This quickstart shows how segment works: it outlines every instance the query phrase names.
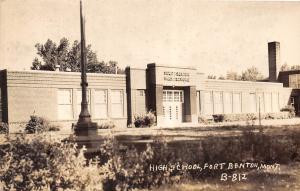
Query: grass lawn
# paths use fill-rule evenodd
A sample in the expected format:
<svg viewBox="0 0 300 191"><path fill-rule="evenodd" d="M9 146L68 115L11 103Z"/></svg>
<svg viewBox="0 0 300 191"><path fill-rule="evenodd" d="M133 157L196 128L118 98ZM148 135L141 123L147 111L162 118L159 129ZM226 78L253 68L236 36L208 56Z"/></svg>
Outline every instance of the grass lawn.
<svg viewBox="0 0 300 191"><path fill-rule="evenodd" d="M223 182L219 180L213 179L209 179L205 181L199 182L196 181L183 183L177 185L169 186L163 186L157 189L157 191L221 191L219 190L230 191L300 191L300 163L296 162L288 165L281 165L280 171L276 173L268 172L258 172L254 170L248 173L248 179L244 181L238 182L230 182L232 181Z"/></svg>

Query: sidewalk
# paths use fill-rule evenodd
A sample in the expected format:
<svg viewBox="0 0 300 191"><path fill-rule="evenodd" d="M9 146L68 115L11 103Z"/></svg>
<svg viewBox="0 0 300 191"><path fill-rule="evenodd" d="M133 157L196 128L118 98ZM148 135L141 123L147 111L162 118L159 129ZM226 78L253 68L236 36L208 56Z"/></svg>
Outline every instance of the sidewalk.
<svg viewBox="0 0 300 191"><path fill-rule="evenodd" d="M295 125L299 124L300 126L300 117L294 117L296 118L286 119L277 119L261 120L261 125L264 126L274 126L291 125ZM215 123L205 124L199 124L199 126L204 127L219 126L223 126L238 125L242 126L253 125L259 125L259 120L254 120L252 121L244 121L226 122Z"/></svg>
<svg viewBox="0 0 300 191"><path fill-rule="evenodd" d="M205 137L211 136L230 137L239 136L243 133L245 129L249 129L253 132L259 132L259 123L256 119L256 121L246 122L248 121L230 122L217 123L205 124L198 124L194 126L163 127L133 128L125 128L103 129L99 129L95 135L103 138L107 136L120 136L126 139L130 139L138 141L141 140L150 140L157 136L162 136L174 140L196 140L201 139ZM284 134L290 131L286 130L293 130L300 131L300 118L294 118L292 119L268 120L262 120L261 122L264 127L264 133L271 134ZM57 137L66 138L73 134L70 130L47 132L50 136ZM0 144L5 140L5 136L3 133L0 137ZM14 136L17 134L12 134L10 135Z"/></svg>

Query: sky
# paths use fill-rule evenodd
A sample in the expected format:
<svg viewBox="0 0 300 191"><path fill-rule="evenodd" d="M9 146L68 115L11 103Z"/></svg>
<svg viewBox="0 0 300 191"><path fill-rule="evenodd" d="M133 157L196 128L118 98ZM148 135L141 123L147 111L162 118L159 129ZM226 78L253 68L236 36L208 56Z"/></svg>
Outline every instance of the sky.
<svg viewBox="0 0 300 191"><path fill-rule="evenodd" d="M105 61L116 60L122 68L127 66L145 68L148 63L154 63L175 66L191 66L206 74L225 75L227 71L241 72L252 66L257 67L264 75L268 77L268 62L267 43L273 41L280 42L282 64L286 63L290 65L300 65L300 2L217 1L181 0L83 0L86 23L86 36L87 44L91 44L93 50L97 52L98 58ZM19 70L29 70L34 57L38 57L34 45L38 43L45 43L48 38L58 43L61 38L66 37L72 42L80 39L79 10L79 0L0 0L0 69Z"/></svg>

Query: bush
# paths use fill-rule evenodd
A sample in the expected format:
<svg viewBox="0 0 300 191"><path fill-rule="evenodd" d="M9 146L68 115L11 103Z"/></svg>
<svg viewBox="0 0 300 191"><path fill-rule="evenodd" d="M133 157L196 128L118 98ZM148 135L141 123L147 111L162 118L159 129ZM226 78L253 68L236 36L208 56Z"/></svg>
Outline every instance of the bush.
<svg viewBox="0 0 300 191"><path fill-rule="evenodd" d="M218 114L220 115L213 115L213 118L215 122L223 122L224 120L224 115L222 114Z"/></svg>
<svg viewBox="0 0 300 191"><path fill-rule="evenodd" d="M116 127L113 121L106 121L104 122L99 125L98 124L98 129L111 129Z"/></svg>
<svg viewBox="0 0 300 191"><path fill-rule="evenodd" d="M259 114L257 113L242 113L238 114L218 114L212 115L214 120L214 122L226 122L243 121L249 121L258 120L259 118ZM291 118L292 116L289 112L283 111L282 112L274 113L262 113L261 115L261 119L284 119Z"/></svg>
<svg viewBox="0 0 300 191"><path fill-rule="evenodd" d="M43 132L48 131L49 127L50 126L48 121L41 117L39 117L35 115L31 115L30 118L30 119L26 125L25 130L26 133L39 133Z"/></svg>
<svg viewBox="0 0 300 191"><path fill-rule="evenodd" d="M28 138L28 135L22 135L13 140L9 140L6 146L1 145L0 154L0 183L5 191L12 190L31 190L35 191L40 190L51 190L55 191L60 190L85 190L102 191L102 182L110 175L108 168L109 163L100 166L97 161L86 161L83 155L83 150L79 151L74 143L65 143L46 137L42 134L33 136L33 138Z"/></svg>
<svg viewBox="0 0 300 191"><path fill-rule="evenodd" d="M171 168L171 165L194 164L204 165L204 163L208 163L245 162L245 161L262 163L287 163L295 161L299 161L300 152L299 148L300 144L300 131L295 131L285 135L276 135L272 136L262 133L256 133L252 131L244 130L242 136L233 137L222 137L214 136L199 140L193 141L179 141L168 142L165 136L162 135L154 137L153 142L143 145L139 143L133 143L122 145L112 136L100 146L100 150L97 156L93 160L87 161L83 155L83 150L79 151L74 143L63 143L52 139L41 134L34 135L33 139L28 138L29 135L19 136L15 139L7 141L7 145L0 145L0 190L31 190L35 191L40 190L89 190L93 191L102 190L120 190L149 189L155 190L159 186L168 184L181 183L187 180L205 181L211 177L215 178L220 176L220 171L207 169L202 171L190 169L181 169ZM167 170L151 170L149 166L162 165L167 166Z"/></svg>
<svg viewBox="0 0 300 191"><path fill-rule="evenodd" d="M156 188L162 185L177 183L181 183L187 180L194 180L199 181L219 177L221 171L207 169L202 171L190 169L180 170L174 169L172 170L170 165L183 164L202 164L207 163L212 164L216 163L241 162L274 163L286 163L299 160L300 132L294 132L289 135L270 136L263 133L256 133L250 130L244 130L242 136L234 137L208 137L199 141L181 141L167 142L165 136L156 136L151 144L144 145L138 144L131 144L121 145L116 139L112 139L106 143L102 154L108 152L108 158L112 158L112 164L111 169L115 175L110 181L110 186L108 190L125 190L142 189L157 190ZM151 170L150 165L155 166L160 164L168 167L164 170ZM224 171L233 171L228 169Z"/></svg>
<svg viewBox="0 0 300 191"><path fill-rule="evenodd" d="M289 112L290 116L290 118L295 117L295 108L291 105L286 105L285 107L280 110L280 111L285 112Z"/></svg>
<svg viewBox="0 0 300 191"><path fill-rule="evenodd" d="M156 120L156 118L154 112L150 111L149 112L143 115L138 115L134 116L134 123L135 127L150 127L154 125Z"/></svg>
<svg viewBox="0 0 300 191"><path fill-rule="evenodd" d="M49 121L42 117L37 116L35 115L31 115L29 120L25 127L25 132L30 134L35 133L41 133L47 131L59 131L60 129L60 127L56 125L51 125Z"/></svg>
<svg viewBox="0 0 300 191"><path fill-rule="evenodd" d="M9 132L9 128L7 123L1 122L0 123L0 134L7 134Z"/></svg>
<svg viewBox="0 0 300 191"><path fill-rule="evenodd" d="M147 189L156 187L165 184L178 182L181 178L184 172L182 171L176 171L171 172L171 170L163 171L153 171L148 167L151 165L156 165L172 163L178 162L179 156L175 156L173 150L169 149L167 143L163 137L157 137L152 144L148 144L144 147L139 149L133 145L127 145L125 146L119 143L118 143L116 139L111 139L105 143L104 147L102 146L103 153L108 151L108 155L112 160L112 167L111 169L115 175L113 180L110 180L111 183L108 190L124 190ZM178 154L182 154L179 151Z"/></svg>
<svg viewBox="0 0 300 191"><path fill-rule="evenodd" d="M52 125L54 126L49 126L48 132L49 131L60 131L60 126L56 126Z"/></svg>

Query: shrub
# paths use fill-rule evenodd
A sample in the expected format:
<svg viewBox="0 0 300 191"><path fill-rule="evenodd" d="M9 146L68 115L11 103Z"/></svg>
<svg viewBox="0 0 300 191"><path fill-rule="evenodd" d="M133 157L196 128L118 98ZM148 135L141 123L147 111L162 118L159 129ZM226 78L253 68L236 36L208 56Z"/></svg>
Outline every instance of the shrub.
<svg viewBox="0 0 300 191"><path fill-rule="evenodd" d="M280 111L285 112L289 112L290 116L290 118L295 117L295 108L291 105L287 105L280 110Z"/></svg>
<svg viewBox="0 0 300 191"><path fill-rule="evenodd" d="M47 131L59 131L60 129L60 127L59 126L50 124L51 123L47 120L45 118L34 115L31 115L29 120L25 127L25 132L30 134L35 133L41 133Z"/></svg>
<svg viewBox="0 0 300 191"><path fill-rule="evenodd" d="M109 163L100 166L96 160L87 162L83 155L83 150L79 151L74 143L65 143L46 137L42 134L33 136L35 138L28 138L28 135L23 135L19 136L15 139L9 141L5 146L1 145L0 154L0 186L2 186L4 191L13 190L31 190L35 191L40 190L89 190L98 191L102 190L102 183L109 174Z"/></svg>
<svg viewBox="0 0 300 191"><path fill-rule="evenodd" d="M53 126L51 126L50 124L48 131L60 131L61 127L60 129L60 126L51 125Z"/></svg>
<svg viewBox="0 0 300 191"><path fill-rule="evenodd" d="M111 129L116 127L113 121L106 121L104 122L99 125L98 124L98 129Z"/></svg>
<svg viewBox="0 0 300 191"><path fill-rule="evenodd" d="M39 133L43 132L48 131L50 125L48 121L45 119L41 117L39 117L35 115L32 115L31 114L30 119L26 125L25 130L26 133Z"/></svg>
<svg viewBox="0 0 300 191"><path fill-rule="evenodd" d="M156 165L172 163L178 162L179 156L175 156L173 150L169 149L168 146L163 137L156 138L152 144L148 144L141 150L137 147L133 145L129 145L125 146L118 143L116 139L111 139L104 144L101 148L104 153L108 151L107 155L112 159L112 164L111 169L115 175L113 180L109 180L111 183L108 190L122 190L147 189L159 186L163 184L172 183L178 182L183 176L183 171L176 171L171 172L171 170L163 171L153 171L148 167L151 165Z"/></svg>
<svg viewBox="0 0 300 191"><path fill-rule="evenodd" d="M9 132L9 128L7 123L1 122L0 123L0 134L7 134Z"/></svg>
<svg viewBox="0 0 300 191"><path fill-rule="evenodd" d="M226 122L243 121L251 121L259 119L259 114L257 113L240 113L238 114L220 114L212 115L214 120L214 122ZM261 115L261 119L284 119L291 118L291 114L285 111L284 112L272 113L262 113Z"/></svg>
<svg viewBox="0 0 300 191"><path fill-rule="evenodd" d="M224 120L224 115L223 114L219 114L217 115L213 115L213 118L215 122L223 122Z"/></svg>
<svg viewBox="0 0 300 191"><path fill-rule="evenodd" d="M122 145L115 139L109 139L103 148L101 159L106 153L112 160L112 164L111 169L115 175L114 179L110 179L110 186L108 190L116 190L148 189L157 190L156 187L167 184L179 183L188 180L206 180L211 177L220 177L220 171L207 169L202 171L189 169L183 170L171 169L169 165L184 164L224 163L233 162L243 162L248 161L262 163L285 163L297 160L294 156L299 156L300 150L298 149L300 145L299 137L300 133L291 133L292 136L270 136L263 133L256 133L250 130L244 130L243 135L235 138L229 137L208 137L200 141L182 141L167 142L165 136L158 136L154 138L153 143L143 146L140 144L130 144ZM168 167L164 170L151 170L149 165L163 165Z"/></svg>
<svg viewBox="0 0 300 191"><path fill-rule="evenodd" d="M156 118L154 112L150 111L147 113L142 115L138 115L134 116L134 123L135 127L150 127L154 125L156 120Z"/></svg>

